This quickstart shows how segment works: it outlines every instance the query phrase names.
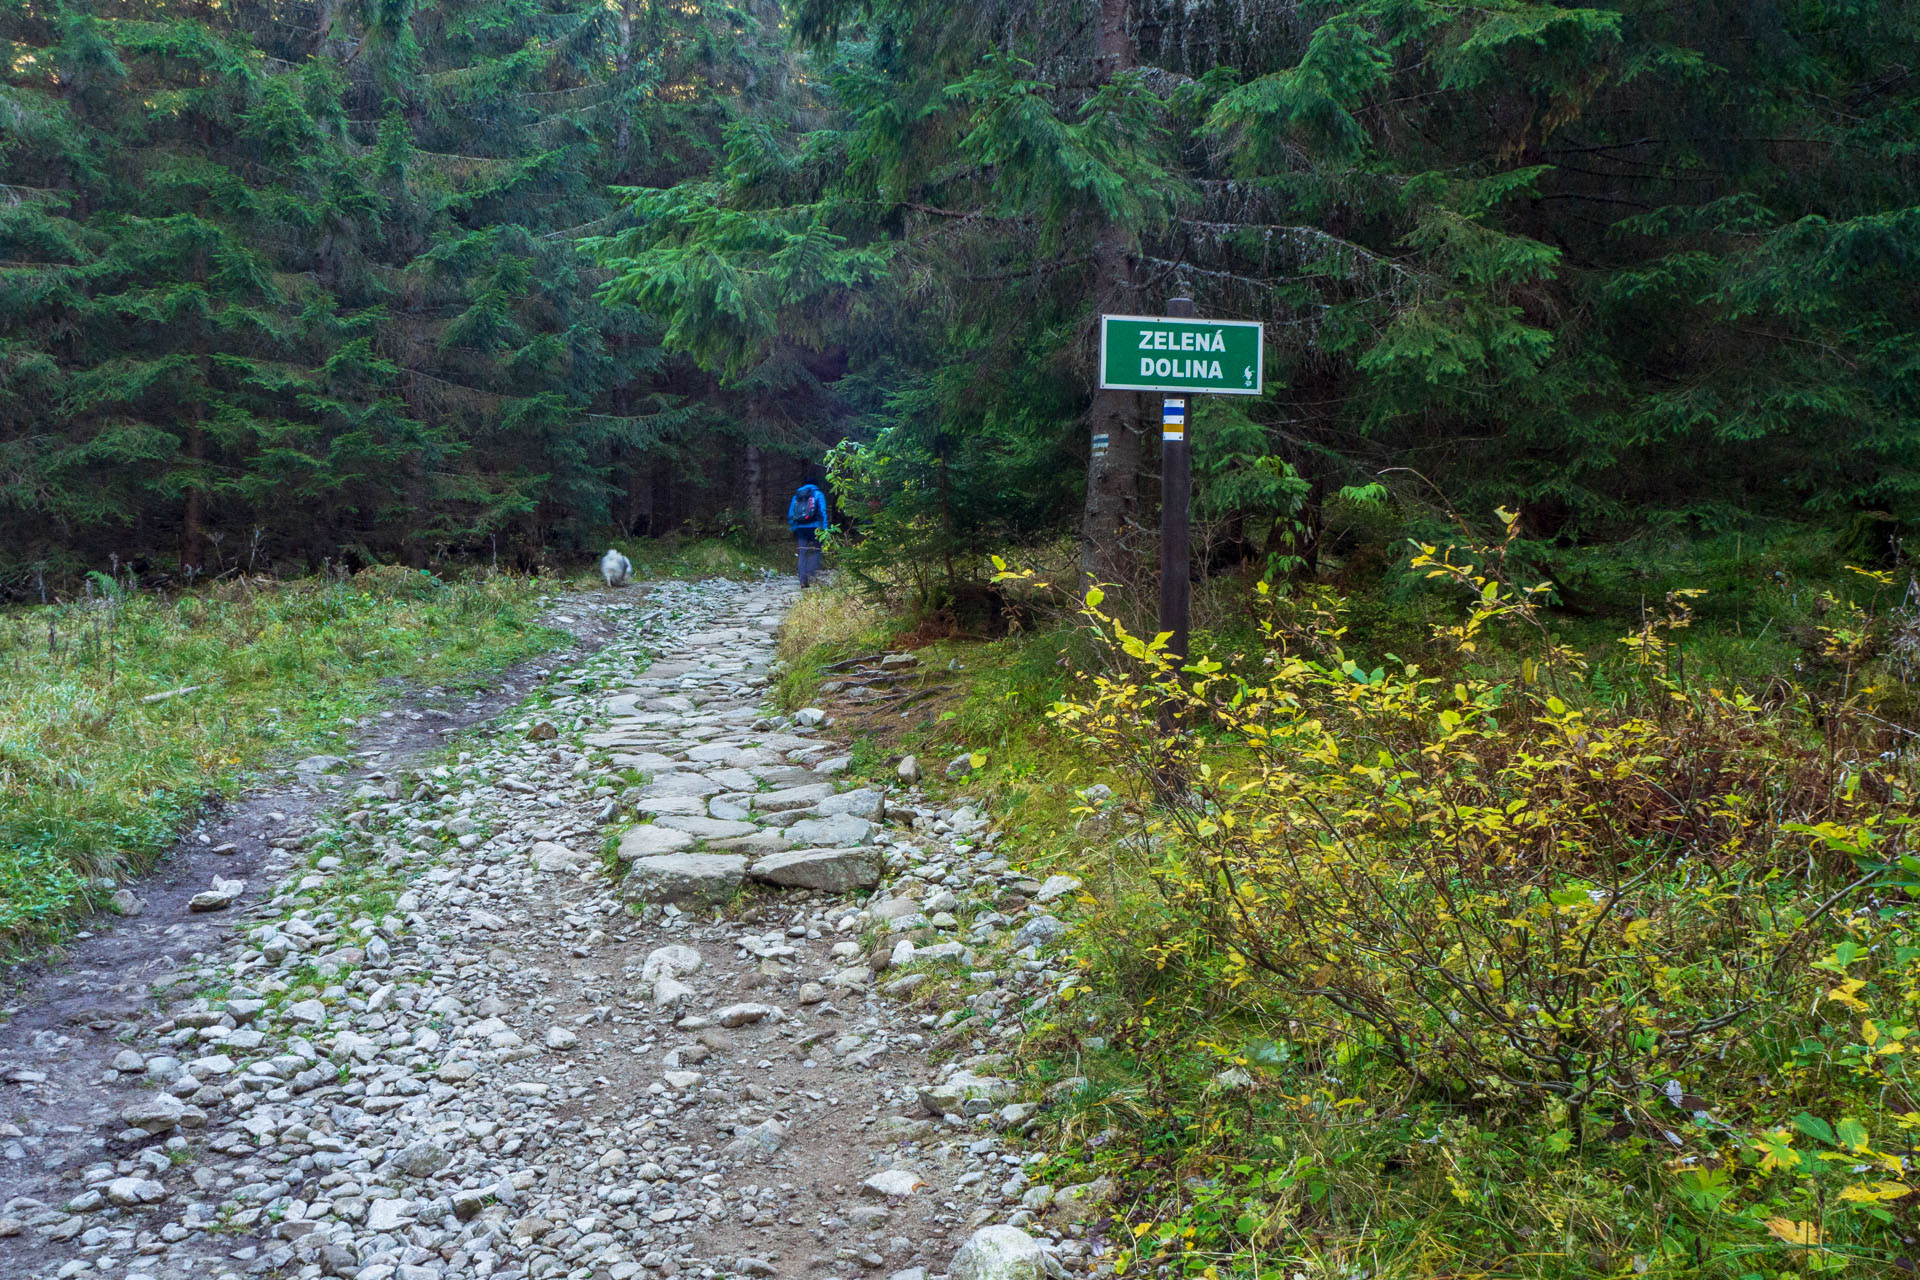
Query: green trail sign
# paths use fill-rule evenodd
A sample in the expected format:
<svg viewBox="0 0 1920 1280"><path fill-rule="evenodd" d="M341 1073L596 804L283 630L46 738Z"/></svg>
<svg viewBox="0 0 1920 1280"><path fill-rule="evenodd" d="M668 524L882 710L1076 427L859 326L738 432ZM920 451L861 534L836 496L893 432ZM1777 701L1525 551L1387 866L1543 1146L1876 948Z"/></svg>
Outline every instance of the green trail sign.
<svg viewBox="0 0 1920 1280"><path fill-rule="evenodd" d="M1107 315L1101 316L1100 388L1106 389L1221 394L1259 395L1262 391L1263 331L1260 322Z"/></svg>

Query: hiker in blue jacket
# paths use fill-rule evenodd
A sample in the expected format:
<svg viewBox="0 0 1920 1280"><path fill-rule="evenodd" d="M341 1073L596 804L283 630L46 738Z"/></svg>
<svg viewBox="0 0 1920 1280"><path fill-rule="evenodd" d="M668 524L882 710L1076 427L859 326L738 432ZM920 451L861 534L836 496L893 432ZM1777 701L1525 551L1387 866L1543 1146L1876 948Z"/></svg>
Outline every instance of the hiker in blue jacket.
<svg viewBox="0 0 1920 1280"><path fill-rule="evenodd" d="M820 554L819 533L827 527L827 497L819 487L811 483L803 483L789 501L788 524L797 541L798 577L802 589L808 587L819 569Z"/></svg>

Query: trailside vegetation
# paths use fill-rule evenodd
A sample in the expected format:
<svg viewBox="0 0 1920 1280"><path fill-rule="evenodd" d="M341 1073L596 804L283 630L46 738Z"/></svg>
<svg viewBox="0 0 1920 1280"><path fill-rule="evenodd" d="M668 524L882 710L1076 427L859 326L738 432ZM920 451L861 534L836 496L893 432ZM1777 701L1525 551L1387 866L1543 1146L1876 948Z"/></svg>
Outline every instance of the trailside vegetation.
<svg viewBox="0 0 1920 1280"><path fill-rule="evenodd" d="M103 574L91 576L86 592L70 603L0 610L0 955L12 955L55 938L78 914L104 908L128 878L150 868L196 815L258 779L263 768L348 741L400 682L426 687L483 684L494 671L568 639L536 621L540 587L535 580L503 574L447 582L423 571L383 565L350 575L339 571L293 582L241 577L171 598L136 590Z"/></svg>
<svg viewBox="0 0 1920 1280"><path fill-rule="evenodd" d="M1550 593L1509 558L1520 518L1507 510L1505 541L1487 547L1462 538L1416 547L1410 568L1458 600L1421 663L1372 650L1346 628L1346 601L1328 589L1264 593L1261 624L1249 644L1182 663L1105 611L1097 589L1082 606L1105 668L1068 687L1048 716L1070 750L1094 754L1112 788L1082 793L1083 978L1063 991L1034 1050L1043 1064L1077 1055L1083 1079L1059 1109L1107 1137L1080 1142L1074 1157L1125 1177L1167 1160L1116 1236L1120 1268L1212 1275L1260 1256L1314 1273L1764 1276L1895 1272L1911 1253L1918 1098L1907 1066L1920 952L1910 907L1920 885L1912 738L1883 715L1911 682L1910 616L1890 575L1865 571L1832 603L1815 645L1838 678L1800 689L1745 691L1685 662L1696 590L1674 592L1619 641L1614 681L1597 683L1589 656L1559 641L1538 605Z"/></svg>
<svg viewBox="0 0 1920 1280"><path fill-rule="evenodd" d="M1179 661L1061 556L1052 575L1002 566L995 584L1028 627L987 643L876 615L851 588L810 601L784 651L788 700L820 700L856 738L851 769L884 781L907 750L940 787L938 761L961 759L969 801L993 806L1007 857L1081 884L1048 910L1072 922L1073 974L1020 1012L1038 1184L1110 1188L1104 1203L1061 1210L1124 1276L1754 1276L1897 1275L1912 1255L1920 1102L1907 1066L1917 1023L1920 772L1912 723L1920 636L1908 575L1853 566L1831 585L1777 584L1731 616L1699 587L1655 593L1638 617L1574 628L1530 563L1518 511L1501 510L1490 539L1464 524L1406 547L1405 569L1349 595L1331 553L1326 582L1251 584L1246 605L1209 606L1190 661ZM905 715L821 683L857 655L907 645L947 683ZM957 1040L995 1037L994 974L961 982ZM1732 620L1756 616L1790 638L1747 648Z"/></svg>

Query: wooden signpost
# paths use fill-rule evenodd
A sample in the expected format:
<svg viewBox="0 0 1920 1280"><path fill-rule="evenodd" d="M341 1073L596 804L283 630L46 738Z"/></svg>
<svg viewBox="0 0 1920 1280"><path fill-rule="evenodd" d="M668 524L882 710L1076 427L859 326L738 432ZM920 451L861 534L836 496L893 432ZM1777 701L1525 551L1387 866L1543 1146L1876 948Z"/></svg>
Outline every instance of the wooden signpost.
<svg viewBox="0 0 1920 1280"><path fill-rule="evenodd" d="M1159 630L1170 634L1168 650L1178 663L1185 662L1189 640L1190 585L1188 568L1191 489L1190 414L1192 394L1261 395L1263 378L1263 326L1257 322L1196 319L1190 298L1170 298L1166 317L1101 316L1100 388L1165 392L1161 413L1162 433Z"/></svg>

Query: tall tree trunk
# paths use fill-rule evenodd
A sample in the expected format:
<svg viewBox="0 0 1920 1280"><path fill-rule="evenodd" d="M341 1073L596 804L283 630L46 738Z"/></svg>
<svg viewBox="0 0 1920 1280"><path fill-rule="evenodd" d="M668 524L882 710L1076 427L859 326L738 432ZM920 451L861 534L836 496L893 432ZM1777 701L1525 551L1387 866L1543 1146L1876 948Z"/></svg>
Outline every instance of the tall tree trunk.
<svg viewBox="0 0 1920 1280"><path fill-rule="evenodd" d="M204 539L204 503L201 480L205 455L204 406L196 404L188 408L190 423L187 429L185 451L190 463L190 474L184 495L179 560L183 567L200 565L197 559Z"/></svg>
<svg viewBox="0 0 1920 1280"><path fill-rule="evenodd" d="M744 502L755 535L767 517L765 471L761 448L748 443L745 447L744 468Z"/></svg>
<svg viewBox="0 0 1920 1280"><path fill-rule="evenodd" d="M1081 534L1081 571L1090 582L1116 582L1128 578L1136 557L1133 534L1144 449L1137 393L1095 390L1088 418L1090 433L1097 445L1090 451ZM1100 231L1093 248L1093 280L1096 309L1103 313L1135 312L1129 232L1125 227L1109 226ZM1126 0L1094 0L1098 5L1095 87L1137 64L1136 49L1125 27ZM1105 436L1105 449L1097 447L1100 436Z"/></svg>
<svg viewBox="0 0 1920 1280"><path fill-rule="evenodd" d="M617 43L615 63L616 78L623 78L631 67L632 59L634 12L633 0L624 0L616 14ZM627 113L622 111L615 127L614 147L616 172L625 175L626 159L631 143L630 124Z"/></svg>
<svg viewBox="0 0 1920 1280"><path fill-rule="evenodd" d="M338 0L320 0L316 14L316 22L315 39L311 52L317 55L324 49L333 27L337 11Z"/></svg>
<svg viewBox="0 0 1920 1280"><path fill-rule="evenodd" d="M664 456L656 456L652 472L651 502L649 535L662 538L676 527L674 505L674 479L672 462Z"/></svg>

